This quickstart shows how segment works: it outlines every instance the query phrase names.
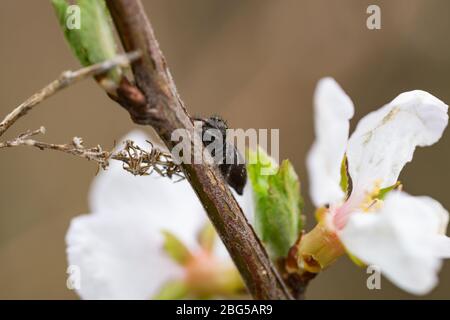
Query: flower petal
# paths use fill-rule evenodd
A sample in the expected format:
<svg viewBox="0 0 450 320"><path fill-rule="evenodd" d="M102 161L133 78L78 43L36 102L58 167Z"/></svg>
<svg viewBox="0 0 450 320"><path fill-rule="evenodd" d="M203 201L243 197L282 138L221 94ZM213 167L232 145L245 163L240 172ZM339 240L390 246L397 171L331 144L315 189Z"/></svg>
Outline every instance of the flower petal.
<svg viewBox="0 0 450 320"><path fill-rule="evenodd" d="M196 245L195 236L206 220L206 215L202 206L187 180L176 182L164 177L159 177L156 173L150 176L134 176L124 170L118 161L112 161L108 170L100 172L93 182L89 196L91 211L111 214L115 213L127 216L134 214L147 214L153 216L152 224L159 229L165 229L173 233L191 247ZM122 140L132 140L142 148L149 144L145 141L149 138L141 131L134 131Z"/></svg>
<svg viewBox="0 0 450 320"><path fill-rule="evenodd" d="M352 102L335 80L331 78L325 78L319 81L315 93L315 128L316 140L311 149L307 158L307 165L309 174L311 195L314 204L318 207L328 203L335 203L345 197L340 185L341 176L340 171L347 144L349 129L349 121L352 117L354 112L354 107Z"/></svg>
<svg viewBox="0 0 450 320"><path fill-rule="evenodd" d="M442 244L450 244L448 238L439 233L442 229L442 224L448 214L435 200L427 197L414 197L399 191L392 191L387 197L382 208L378 211L369 213L358 212L352 214L343 230L339 232L339 237L349 252L365 263L376 265L381 268L382 273L399 287L414 294L427 294L437 283L437 273L441 266L441 258L449 255L449 249Z"/></svg>
<svg viewBox="0 0 450 320"><path fill-rule="evenodd" d="M156 295L162 285L181 276L181 269L168 256L162 249L163 238L160 232L155 229L151 215L141 213L129 215L113 212L106 214L99 213L81 216L73 219L66 237L68 261L71 266L77 266L80 271L80 287L77 291L83 299L149 299Z"/></svg>
<svg viewBox="0 0 450 320"><path fill-rule="evenodd" d="M427 196L420 196L416 198L418 198L423 202L427 204L428 206L433 208L433 210L430 210L430 214L432 212L435 216L436 226L435 226L437 234L438 233L444 235L446 234L447 227L449 222L449 214L447 210L437 201Z"/></svg>
<svg viewBox="0 0 450 320"><path fill-rule="evenodd" d="M382 108L367 115L361 120L349 141L347 153L350 174L355 191L360 193L369 192L375 182L379 182L382 188L388 187L396 183L400 173L405 164L411 160L416 146L427 146L431 145L439 140L448 122L447 105L427 92L417 90L401 94L390 103Z"/></svg>

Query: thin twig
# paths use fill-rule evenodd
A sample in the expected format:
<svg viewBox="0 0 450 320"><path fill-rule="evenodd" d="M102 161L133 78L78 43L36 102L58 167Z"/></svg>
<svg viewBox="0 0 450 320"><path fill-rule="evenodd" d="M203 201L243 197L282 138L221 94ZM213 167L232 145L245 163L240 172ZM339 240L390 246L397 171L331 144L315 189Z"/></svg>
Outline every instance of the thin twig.
<svg viewBox="0 0 450 320"><path fill-rule="evenodd" d="M117 56L109 60L96 64L74 71L64 71L59 78L55 80L39 91L34 94L22 103L6 116L0 124L0 137L8 130L8 128L12 125L19 119L41 102L63 89L80 80L93 76L102 74L117 66L127 66L130 62L134 61L140 57L140 53L137 51Z"/></svg>
<svg viewBox="0 0 450 320"><path fill-rule="evenodd" d="M22 146L34 147L43 150L54 150L86 159L97 163L99 167L106 169L109 165L109 160L111 159L122 162L124 169L132 174L141 176L155 173L163 177L184 179L182 172L181 167L173 161L171 155L162 151L158 148L154 147L152 143L148 141L150 147L147 151L130 140L124 141L124 148L115 153L104 150L99 144L95 147L85 147L82 138L78 137L74 137L70 143L64 144L56 144L43 142L33 139L34 136L45 133L45 128L42 127L36 130L26 132L11 140L4 142L0 142L0 149Z"/></svg>
<svg viewBox="0 0 450 320"><path fill-rule="evenodd" d="M0 142L0 149L21 146L28 146L37 148L41 150L53 150L62 152L90 160L95 161L100 166L105 169L109 164L110 152L104 150L99 146L88 148L84 148L82 139L78 137L74 137L71 143L65 144L57 144L42 142L31 138L34 136L45 133L45 128L43 127L33 131L28 131L11 140L4 142Z"/></svg>
<svg viewBox="0 0 450 320"><path fill-rule="evenodd" d="M170 150L177 143L171 140L171 133L177 129L184 129L189 135L194 132L193 124L178 94L173 80L154 34L152 27L144 11L141 1L137 0L106 0L116 26L124 48L128 51L138 50L142 52L142 58L132 64L136 87L129 83L123 83L122 90L118 89L119 97L114 99L128 111L134 122L152 126ZM292 299L291 295L276 270L259 239L250 225L226 184L221 174L207 154L205 160L202 164L188 163L182 163L184 174L197 194L206 211L242 276L250 292L255 299ZM196 154L201 146L194 143L195 135L191 134L190 139L191 154Z"/></svg>

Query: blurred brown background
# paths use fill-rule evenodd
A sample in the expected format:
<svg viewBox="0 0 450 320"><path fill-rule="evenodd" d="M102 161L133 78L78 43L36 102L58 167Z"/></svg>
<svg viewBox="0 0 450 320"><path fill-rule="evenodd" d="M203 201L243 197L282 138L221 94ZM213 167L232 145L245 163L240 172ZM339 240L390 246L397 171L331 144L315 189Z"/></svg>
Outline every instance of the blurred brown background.
<svg viewBox="0 0 450 320"><path fill-rule="evenodd" d="M143 0L182 96L191 114L201 115L220 114L234 127L251 128L280 128L281 157L291 159L302 179L304 197L308 197L304 158L313 140L312 113L312 96L317 79L329 75L334 76L352 98L356 106L355 124L360 117L390 101L400 92L413 89L427 90L446 102L450 103L450 43L448 39L450 28L450 2L446 0L402 0L388 1L344 0L340 1L306 0ZM41 152L24 147L0 151L0 298L42 298L74 299L78 297L66 288L66 266L64 236L71 218L87 211L87 191L96 171L95 165L84 160L51 151ZM79 67L63 39L49 1L1 0L0 5L0 113L2 117L20 102L67 69ZM76 135L83 136L87 144L108 146L135 126L121 108L106 97L93 81L86 81L72 87L47 101L13 127L4 138L45 124L48 132L44 138L47 142L66 142ZM427 194L439 200L446 208L450 208L449 190L450 134L449 130L434 147L417 150L413 163L408 164L401 177L407 191L413 194ZM382 279L382 290L369 291L365 286L367 274L344 258L317 278L309 287L308 298L347 299L414 298ZM440 285L427 298L450 298L450 262L446 261L440 275ZM372 32L366 28L366 9L369 4L379 4L382 11L382 30ZM310 224L312 207L308 199L306 208Z"/></svg>

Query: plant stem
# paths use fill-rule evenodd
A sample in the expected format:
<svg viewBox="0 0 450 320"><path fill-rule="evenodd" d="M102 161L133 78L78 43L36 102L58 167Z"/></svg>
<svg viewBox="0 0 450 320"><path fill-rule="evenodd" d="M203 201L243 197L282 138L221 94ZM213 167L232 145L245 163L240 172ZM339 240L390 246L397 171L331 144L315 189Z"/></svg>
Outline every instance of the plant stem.
<svg viewBox="0 0 450 320"><path fill-rule="evenodd" d="M170 150L176 144L171 139L171 133L177 129L184 129L194 136L194 127L185 107L178 94L173 80L154 34L152 27L139 0L106 0L107 4L116 26L123 45L126 51L139 50L142 54L142 58L132 64L133 72L137 87L127 83L123 83L123 90L118 90L120 98L113 98L129 112L134 122L152 126ZM256 299L292 299L289 293L257 236L247 220L215 165L211 165L211 159L207 159L200 164L182 164L185 175L192 186L236 265L251 295ZM199 151L200 146L194 143L195 137L191 136L190 145L193 154Z"/></svg>

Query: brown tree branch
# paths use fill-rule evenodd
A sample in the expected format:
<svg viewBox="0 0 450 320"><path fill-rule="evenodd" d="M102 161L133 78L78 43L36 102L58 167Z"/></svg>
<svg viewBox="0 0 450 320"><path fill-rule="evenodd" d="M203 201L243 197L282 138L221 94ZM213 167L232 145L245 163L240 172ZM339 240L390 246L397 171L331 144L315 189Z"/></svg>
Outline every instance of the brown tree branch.
<svg viewBox="0 0 450 320"><path fill-rule="evenodd" d="M132 64L134 77L138 87L124 81L118 98L112 97L129 112L134 122L141 124L151 125L156 131L170 150L176 144L171 138L171 133L177 129L184 129L191 134L190 139L192 154L199 151L200 146L194 144L194 131L193 124L177 92L175 85L160 49L149 21L139 0L107 0L107 5L111 13L124 47L126 51L138 50L143 53L141 59ZM184 172L203 205L207 213L240 272L252 296L257 299L292 299L288 291L262 245L224 181L216 166L209 164L211 159L207 159L202 164L182 164Z"/></svg>

